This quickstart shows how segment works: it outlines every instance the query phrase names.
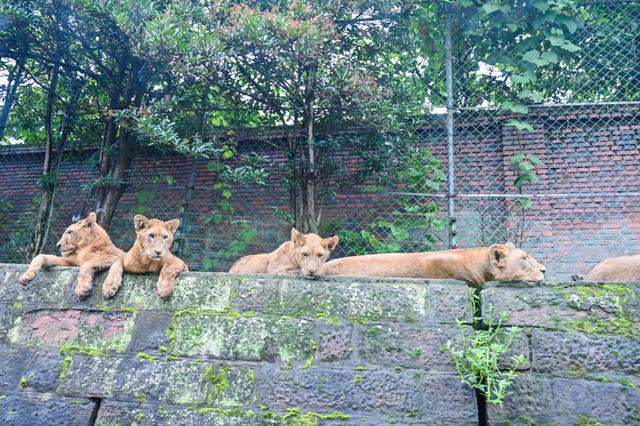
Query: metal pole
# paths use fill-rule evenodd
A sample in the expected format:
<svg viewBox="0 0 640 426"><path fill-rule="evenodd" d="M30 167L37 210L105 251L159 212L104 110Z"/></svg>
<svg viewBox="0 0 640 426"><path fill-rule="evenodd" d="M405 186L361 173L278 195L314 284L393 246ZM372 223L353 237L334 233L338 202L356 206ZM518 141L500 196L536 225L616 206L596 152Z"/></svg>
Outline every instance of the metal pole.
<svg viewBox="0 0 640 426"><path fill-rule="evenodd" d="M457 233L455 227L456 220L454 199L455 194L454 157L454 142L453 135L454 129L453 106L453 87L452 64L452 48L450 8L446 3L444 8L445 16L445 57L446 63L447 119L447 136L448 158L448 190L447 194L448 202L449 232L449 248L456 248L456 243L455 238Z"/></svg>

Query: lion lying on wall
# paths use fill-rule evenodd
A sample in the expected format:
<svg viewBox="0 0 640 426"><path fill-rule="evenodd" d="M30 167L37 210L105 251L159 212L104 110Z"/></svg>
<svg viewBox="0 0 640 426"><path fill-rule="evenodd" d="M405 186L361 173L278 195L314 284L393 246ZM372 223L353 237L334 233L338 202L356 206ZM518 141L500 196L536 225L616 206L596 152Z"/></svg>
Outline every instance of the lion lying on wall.
<svg viewBox="0 0 640 426"><path fill-rule="evenodd" d="M510 243L505 244L496 244L486 247L415 253L397 253L356 256L335 259L326 263L320 273L324 275L424 278L439 279L455 279L464 281L477 287L488 281L517 281L538 282L544 280L545 267L523 250L515 247Z"/></svg>
<svg viewBox="0 0 640 426"><path fill-rule="evenodd" d="M633 255L631 256L623 256L606 259L595 266L588 272L584 279L588 281L626 282L631 281L640 281L640 255ZM578 276L573 276L574 280L581 280L582 278Z"/></svg>
<svg viewBox="0 0 640 426"><path fill-rule="evenodd" d="M84 219L78 221L67 227L57 244L62 256L40 254L33 259L27 270L19 279L21 283L25 284L33 279L38 271L43 267L54 266L80 266L77 284L75 290L76 295L82 298L88 296L92 288L94 274L99 271L107 269L124 256L124 252L115 246L106 232L96 221L96 214L92 212Z"/></svg>
<svg viewBox="0 0 640 426"><path fill-rule="evenodd" d="M339 241L337 236L323 239L315 233L302 234L292 227L290 241L286 241L278 248L272 252L245 256L236 261L229 270L230 273L259 273L290 274L301 273L308 278L316 278L330 254L335 248Z"/></svg>

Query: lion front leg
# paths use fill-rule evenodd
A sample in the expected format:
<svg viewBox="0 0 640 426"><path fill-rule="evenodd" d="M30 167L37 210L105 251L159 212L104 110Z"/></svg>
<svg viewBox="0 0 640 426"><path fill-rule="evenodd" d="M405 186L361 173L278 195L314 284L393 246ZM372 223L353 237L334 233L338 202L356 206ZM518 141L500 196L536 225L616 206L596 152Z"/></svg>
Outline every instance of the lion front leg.
<svg viewBox="0 0 640 426"><path fill-rule="evenodd" d="M187 270L186 264L179 259L176 258L164 264L160 272L157 284L157 291L161 298L167 298L172 295L174 288L176 278L180 272Z"/></svg>
<svg viewBox="0 0 640 426"><path fill-rule="evenodd" d="M102 293L104 298L110 298L114 296L120 288L122 283L124 267L122 259L119 259L111 265L108 275L104 282L102 286Z"/></svg>
<svg viewBox="0 0 640 426"><path fill-rule="evenodd" d="M83 298L88 296L93 286L93 278L96 272L109 268L120 258L116 256L108 256L91 260L81 264L76 287L75 292L78 297Z"/></svg>
<svg viewBox="0 0 640 426"><path fill-rule="evenodd" d="M26 272L19 278L19 282L24 285L33 279L38 271L43 267L50 266L70 266L74 264L67 258L62 257L53 255L48 255L40 254L35 257L31 262Z"/></svg>

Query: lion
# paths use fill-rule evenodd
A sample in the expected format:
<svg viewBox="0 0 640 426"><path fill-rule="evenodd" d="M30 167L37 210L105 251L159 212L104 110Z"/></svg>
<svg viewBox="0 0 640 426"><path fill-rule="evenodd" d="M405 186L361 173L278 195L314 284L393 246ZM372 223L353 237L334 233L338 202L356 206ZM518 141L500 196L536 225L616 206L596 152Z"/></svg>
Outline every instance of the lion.
<svg viewBox="0 0 640 426"><path fill-rule="evenodd" d="M165 222L158 219L150 219L138 213L134 218L134 226L136 234L136 240L134 244L121 261L114 263L111 267L108 275L103 284L102 291L104 297L108 298L113 297L121 286L123 272L141 273L152 272L160 272L157 283L157 291L161 298L168 298L173 293L176 277L182 272L189 272L186 263L171 253L170 249L174 240L174 235L180 224L180 219L175 219Z"/></svg>
<svg viewBox="0 0 640 426"><path fill-rule="evenodd" d="M233 264L228 272L235 273L257 273L290 274L302 273L307 278L317 278L322 266L326 261L339 242L339 238L335 236L323 239L315 233L303 234L292 228L290 241L286 241L275 250L269 253L244 256Z"/></svg>
<svg viewBox="0 0 640 426"><path fill-rule="evenodd" d="M42 267L57 266L80 266L75 293L78 297L83 298L88 296L93 286L93 278L96 272L107 269L124 257L124 252L115 246L107 233L96 221L96 214L92 211L87 217L78 221L67 227L57 244L62 256L39 254L31 262L26 272L20 277L19 281L24 284L32 280Z"/></svg>
<svg viewBox="0 0 640 426"><path fill-rule="evenodd" d="M593 267L583 279L590 281L623 282L636 281L640 281L640 255L633 255L629 256L624 256L609 258L604 260ZM583 278L574 275L573 279L577 281Z"/></svg>
<svg viewBox="0 0 640 426"><path fill-rule="evenodd" d="M325 264L320 273L324 275L338 275L448 279L462 280L473 286L480 286L487 281L515 281L538 282L544 280L545 268L525 251L509 244L495 244L485 247L414 253L397 253L356 256L335 259Z"/></svg>

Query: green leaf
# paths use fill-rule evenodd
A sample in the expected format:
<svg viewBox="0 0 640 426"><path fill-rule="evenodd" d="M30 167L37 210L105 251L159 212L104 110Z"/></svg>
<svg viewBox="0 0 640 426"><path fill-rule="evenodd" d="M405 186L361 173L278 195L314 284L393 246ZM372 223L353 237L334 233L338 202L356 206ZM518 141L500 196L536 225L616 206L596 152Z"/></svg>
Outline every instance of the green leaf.
<svg viewBox="0 0 640 426"><path fill-rule="evenodd" d="M546 63L544 64L550 63L554 63L558 61L558 57L557 56L554 52L550 51L546 51L540 55L540 59Z"/></svg>
<svg viewBox="0 0 640 426"><path fill-rule="evenodd" d="M540 52L536 50L531 50L526 52L523 56L523 60L537 65L540 59Z"/></svg>
<svg viewBox="0 0 640 426"><path fill-rule="evenodd" d="M572 18L562 15L560 15L558 19L567 29L572 35L577 29L578 25L576 21Z"/></svg>
<svg viewBox="0 0 640 426"><path fill-rule="evenodd" d="M223 197L227 199L231 198L232 194L231 191L227 190L224 190L222 194Z"/></svg>
<svg viewBox="0 0 640 426"><path fill-rule="evenodd" d="M563 46L566 42L567 44L567 40L562 37L554 36L549 36L548 39L551 45L554 46L558 47Z"/></svg>
<svg viewBox="0 0 640 426"><path fill-rule="evenodd" d="M224 169L224 165L221 163L214 161L210 161L207 165L208 170L214 172L220 171Z"/></svg>
<svg viewBox="0 0 640 426"><path fill-rule="evenodd" d="M578 51L582 49L582 48L572 43L567 41L564 45L561 46L561 48L568 51L573 53Z"/></svg>
<svg viewBox="0 0 640 426"><path fill-rule="evenodd" d="M510 77L512 82L518 84L522 84L527 83L531 81L531 74L528 73L520 75L521 74L514 74Z"/></svg>
<svg viewBox="0 0 640 426"><path fill-rule="evenodd" d="M550 6L549 5L546 1L542 0L536 0L532 3L533 5L533 7L539 10L544 13L545 12L549 9Z"/></svg>
<svg viewBox="0 0 640 426"><path fill-rule="evenodd" d="M501 5L489 2L490 3L485 3L482 7L483 10L488 14L489 14L493 13L502 9Z"/></svg>

